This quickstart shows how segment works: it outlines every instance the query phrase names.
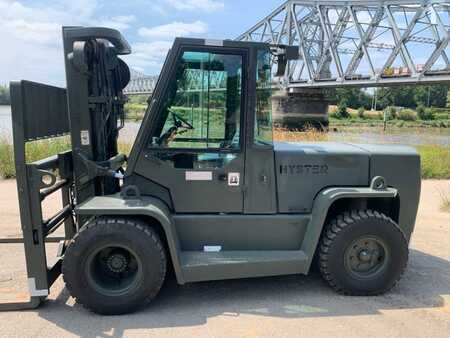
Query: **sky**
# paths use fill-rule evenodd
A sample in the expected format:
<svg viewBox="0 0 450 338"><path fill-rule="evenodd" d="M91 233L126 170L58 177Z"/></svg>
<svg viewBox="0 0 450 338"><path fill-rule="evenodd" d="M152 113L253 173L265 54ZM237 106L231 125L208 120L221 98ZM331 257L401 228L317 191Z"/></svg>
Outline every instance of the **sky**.
<svg viewBox="0 0 450 338"><path fill-rule="evenodd" d="M0 0L0 24L1 40L0 63L0 84L5 84L13 80L25 79L60 86L65 86L61 33L62 25L102 26L118 28L132 45L133 54L125 59L131 67L150 75L158 74L167 53L175 36L203 37L220 39L235 38L245 31L281 4L281 0L142 0L31 0Z"/></svg>
<svg viewBox="0 0 450 338"><path fill-rule="evenodd" d="M133 51L133 55L125 57L125 61L133 68L148 75L158 75L168 50L176 36L209 38L214 39L233 39L249 29L279 6L285 0L112 0L0 0L0 28L1 36L0 63L0 84L6 84L11 81L25 79L60 86L65 86L61 30L61 26L104 26L119 29L131 44ZM435 48L435 44L420 44L411 40L407 46L416 65L424 64ZM371 47L370 55L376 69L382 69L392 50ZM383 33L384 28L379 27L380 33L373 42L393 46L395 43L391 31ZM413 31L419 38L428 39L433 37L432 30L422 23L417 23ZM400 11L394 18L403 33L406 29L408 21L415 15L412 11L405 15ZM366 12L360 11L357 15L359 22L367 29L372 17ZM369 70L369 61L364 57L355 73L366 74ZM355 41L347 40L340 48L355 49ZM445 12L440 14L446 25L450 26L450 12ZM352 55L348 53L340 56L344 66L350 62ZM333 25L338 19L338 15L334 10L330 10L329 15ZM398 55L392 66L397 68L405 65ZM447 63L440 58L435 65L436 69L447 67ZM356 28L351 26L345 35L358 36ZM431 21L436 25L436 18L431 14ZM450 56L450 44L445 50ZM337 72L331 67L332 74ZM388 25L382 21L381 26Z"/></svg>

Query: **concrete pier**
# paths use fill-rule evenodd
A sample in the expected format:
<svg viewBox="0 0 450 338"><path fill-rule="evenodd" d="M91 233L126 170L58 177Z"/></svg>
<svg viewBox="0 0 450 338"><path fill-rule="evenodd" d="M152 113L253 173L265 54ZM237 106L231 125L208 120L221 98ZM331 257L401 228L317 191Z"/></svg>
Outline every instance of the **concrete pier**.
<svg viewBox="0 0 450 338"><path fill-rule="evenodd" d="M272 108L273 120L276 125L290 129L303 129L308 126L320 128L327 127L329 123L328 113L328 109L330 102L323 90L317 89L294 88L290 90L282 90L275 92L272 98Z"/></svg>

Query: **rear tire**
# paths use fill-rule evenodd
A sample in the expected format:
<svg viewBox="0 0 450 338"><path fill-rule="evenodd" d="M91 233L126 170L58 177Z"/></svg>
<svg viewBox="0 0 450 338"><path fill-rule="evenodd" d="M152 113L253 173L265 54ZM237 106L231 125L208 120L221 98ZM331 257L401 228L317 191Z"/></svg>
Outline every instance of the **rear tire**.
<svg viewBox="0 0 450 338"><path fill-rule="evenodd" d="M320 244L319 261L321 273L326 282L336 291L343 294L357 296L372 296L382 294L392 289L401 277L407 265L409 251L406 239L396 223L388 217L376 211L364 210L366 211L357 211L347 212L339 216L330 223L326 229Z"/></svg>
<svg viewBox="0 0 450 338"><path fill-rule="evenodd" d="M69 291L76 301L94 312L105 315L118 315L132 312L147 304L157 296L163 284L166 275L167 261L164 247L159 237L154 230L142 222L124 218L99 218L86 226L75 236L67 248L63 262L62 271L64 280Z"/></svg>

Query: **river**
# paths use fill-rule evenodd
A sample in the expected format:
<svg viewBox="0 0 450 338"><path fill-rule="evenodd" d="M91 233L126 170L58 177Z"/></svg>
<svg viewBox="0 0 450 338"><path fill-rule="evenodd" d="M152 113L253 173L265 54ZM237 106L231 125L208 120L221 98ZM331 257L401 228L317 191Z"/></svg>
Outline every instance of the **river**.
<svg viewBox="0 0 450 338"><path fill-rule="evenodd" d="M6 106L0 105L0 136L9 136L11 133L12 126L11 119L11 111L10 106Z"/></svg>
<svg viewBox="0 0 450 338"><path fill-rule="evenodd" d="M415 146L420 145L433 145L450 146L450 129L438 128L416 128L392 129L384 132L379 128L363 128L347 127L345 128L339 128L339 131L330 132L328 136L329 141L349 142L360 143L395 144L402 144ZM11 139L12 134L11 111L10 106L0 106L0 136ZM136 136L139 129L140 123L133 122L129 122L121 132L121 137L122 141L132 142Z"/></svg>

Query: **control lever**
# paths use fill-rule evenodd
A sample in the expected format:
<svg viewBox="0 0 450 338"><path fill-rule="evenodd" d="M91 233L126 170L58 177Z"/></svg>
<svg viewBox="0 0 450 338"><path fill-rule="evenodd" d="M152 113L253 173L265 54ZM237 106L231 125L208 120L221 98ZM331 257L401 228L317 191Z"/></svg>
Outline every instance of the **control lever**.
<svg viewBox="0 0 450 338"><path fill-rule="evenodd" d="M118 179L123 179L124 177L122 166L127 160L126 155L120 154L114 157L107 161L99 162L95 162L87 159L85 155L80 152L77 152L78 157L82 160L85 165L87 169L89 178L102 177L110 177Z"/></svg>

